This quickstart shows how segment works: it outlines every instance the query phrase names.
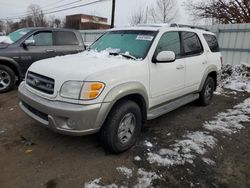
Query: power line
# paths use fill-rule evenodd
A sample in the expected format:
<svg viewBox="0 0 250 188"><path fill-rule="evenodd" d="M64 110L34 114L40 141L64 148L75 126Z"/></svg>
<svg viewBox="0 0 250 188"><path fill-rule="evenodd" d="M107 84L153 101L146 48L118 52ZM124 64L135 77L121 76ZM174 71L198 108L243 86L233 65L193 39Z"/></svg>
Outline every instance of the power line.
<svg viewBox="0 0 250 188"><path fill-rule="evenodd" d="M47 6L42 7L41 10L41 11L45 12L51 10L64 7L64 6L68 6L79 2L83 0L78 0L76 1L75 1L68 3L60 5L45 9L44 11L43 8ZM12 16L3 18L2 19L10 20L11 19L18 19L19 17L23 17L28 16L33 12L27 12L29 13L25 12L27 13L22 13L16 14ZM52 5L53 4L57 3L55 1L54 3L48 4L47 7ZM64 1L66 0L62 0L60 2ZM58 1L57 2L58 4Z"/></svg>
<svg viewBox="0 0 250 188"><path fill-rule="evenodd" d="M70 7L57 10L53 11L45 12L42 14L46 15L54 13L56 13L69 10L82 7L98 3L106 1L110 1L108 0L97 0L87 3L83 4ZM9 18L5 18L4 20L8 20L17 19L25 18L27 15L26 16L22 16Z"/></svg>

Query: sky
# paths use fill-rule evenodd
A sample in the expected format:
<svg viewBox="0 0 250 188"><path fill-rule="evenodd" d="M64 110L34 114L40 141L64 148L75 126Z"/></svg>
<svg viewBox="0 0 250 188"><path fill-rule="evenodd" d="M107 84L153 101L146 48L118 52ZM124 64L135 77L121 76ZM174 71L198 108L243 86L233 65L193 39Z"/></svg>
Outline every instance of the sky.
<svg viewBox="0 0 250 188"><path fill-rule="evenodd" d="M9 1L4 0L0 0L0 18L11 17L22 14L26 12L27 8L30 4L38 4L45 9L76 1L74 0L38 0L7 0ZM116 5L115 26L125 26L129 25L129 22L132 14L141 9L145 9L147 6L152 7L156 0L116 0ZM111 0L106 0L106 1L92 5L62 12L53 14L57 17L63 18L67 15L80 13L91 14L108 18L110 23L111 11L111 4L112 6ZM191 24L191 17L185 9L183 3L188 0L176 0L180 9L178 19L178 23L187 24ZM72 6L77 5L82 3L94 1L92 0L83 0L77 4L69 5ZM50 4L52 6L46 6ZM50 16L49 14L45 16Z"/></svg>

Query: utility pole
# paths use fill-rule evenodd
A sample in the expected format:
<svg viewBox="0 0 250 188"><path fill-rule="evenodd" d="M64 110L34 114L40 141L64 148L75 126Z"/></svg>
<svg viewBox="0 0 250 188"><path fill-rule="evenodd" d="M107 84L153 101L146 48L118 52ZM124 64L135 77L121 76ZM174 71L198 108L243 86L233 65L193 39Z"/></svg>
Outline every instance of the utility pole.
<svg viewBox="0 0 250 188"><path fill-rule="evenodd" d="M115 0L112 0L112 9L111 22L111 28L114 28L114 24L115 14Z"/></svg>

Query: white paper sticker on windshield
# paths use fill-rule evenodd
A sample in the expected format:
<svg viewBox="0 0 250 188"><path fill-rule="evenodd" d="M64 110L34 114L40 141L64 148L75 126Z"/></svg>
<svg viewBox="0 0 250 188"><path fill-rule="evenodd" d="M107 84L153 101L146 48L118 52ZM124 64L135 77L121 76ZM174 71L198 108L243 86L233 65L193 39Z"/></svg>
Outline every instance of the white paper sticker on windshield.
<svg viewBox="0 0 250 188"><path fill-rule="evenodd" d="M137 40L143 40L148 41L152 41L154 37L149 35L138 35L136 39Z"/></svg>

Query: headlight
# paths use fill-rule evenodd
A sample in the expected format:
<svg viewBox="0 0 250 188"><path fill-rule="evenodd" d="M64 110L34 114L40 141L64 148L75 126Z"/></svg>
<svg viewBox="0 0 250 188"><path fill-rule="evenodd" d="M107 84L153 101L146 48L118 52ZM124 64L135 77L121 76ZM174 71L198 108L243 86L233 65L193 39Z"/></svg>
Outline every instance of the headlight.
<svg viewBox="0 0 250 188"><path fill-rule="evenodd" d="M60 93L61 97L75 99L79 99L80 94L83 83L84 82L76 81L68 81L64 83L61 88Z"/></svg>
<svg viewBox="0 0 250 188"><path fill-rule="evenodd" d="M76 99L89 100L95 99L100 95L103 90L105 86L105 84L100 82L89 82L71 81L66 81L62 86L60 92L60 96L66 98Z"/></svg>

